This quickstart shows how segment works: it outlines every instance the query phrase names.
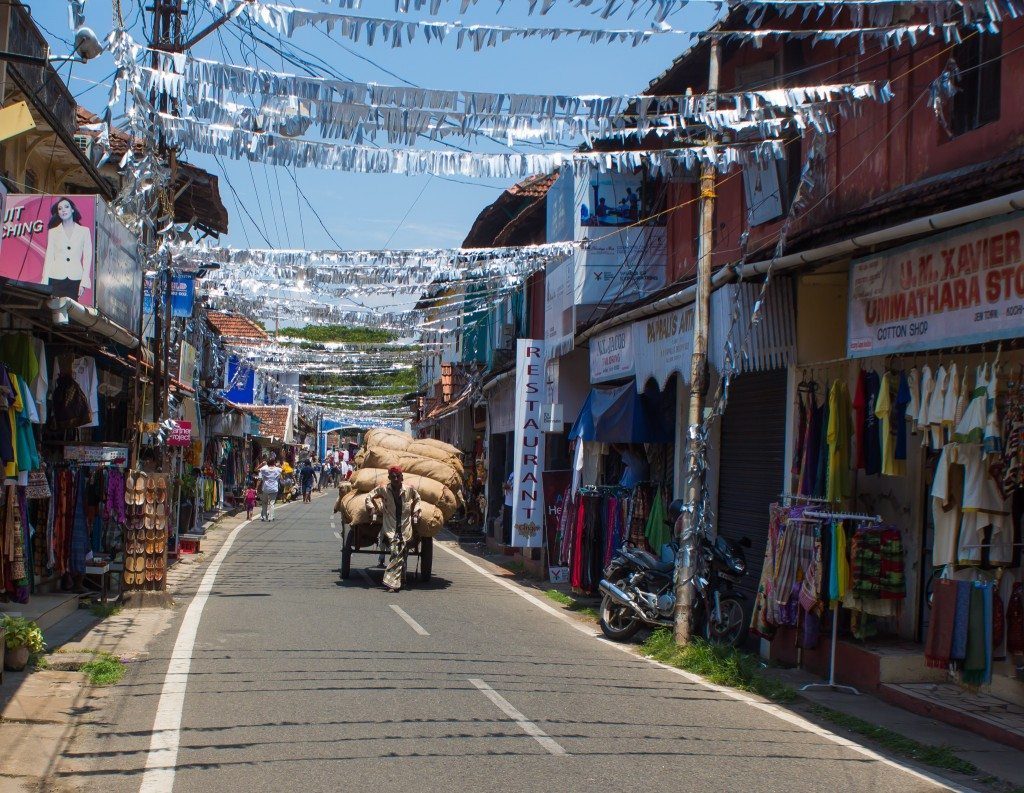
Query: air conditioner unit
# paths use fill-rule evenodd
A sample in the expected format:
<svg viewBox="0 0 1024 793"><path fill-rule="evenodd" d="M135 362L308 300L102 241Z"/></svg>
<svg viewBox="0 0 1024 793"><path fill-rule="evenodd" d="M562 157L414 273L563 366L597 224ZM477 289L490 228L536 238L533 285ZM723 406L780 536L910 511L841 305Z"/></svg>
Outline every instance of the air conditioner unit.
<svg viewBox="0 0 1024 793"><path fill-rule="evenodd" d="M75 144L84 155L91 160L94 141L93 136L81 134L77 134L73 136Z"/></svg>

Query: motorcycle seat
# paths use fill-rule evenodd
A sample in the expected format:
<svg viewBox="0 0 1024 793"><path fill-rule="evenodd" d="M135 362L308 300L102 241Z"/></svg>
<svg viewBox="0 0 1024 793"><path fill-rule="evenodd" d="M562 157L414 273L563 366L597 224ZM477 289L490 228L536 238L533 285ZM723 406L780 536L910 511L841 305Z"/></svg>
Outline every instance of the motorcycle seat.
<svg viewBox="0 0 1024 793"><path fill-rule="evenodd" d="M637 549L632 552L638 559L648 567L656 572L663 573L668 573L672 571L674 567L674 562L663 562L652 554L644 550Z"/></svg>

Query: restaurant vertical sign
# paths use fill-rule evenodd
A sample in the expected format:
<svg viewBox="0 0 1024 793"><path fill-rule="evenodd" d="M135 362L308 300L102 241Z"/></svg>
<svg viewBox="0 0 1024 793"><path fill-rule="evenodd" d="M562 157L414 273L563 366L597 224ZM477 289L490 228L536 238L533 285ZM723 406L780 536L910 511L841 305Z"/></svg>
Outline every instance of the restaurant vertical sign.
<svg viewBox="0 0 1024 793"><path fill-rule="evenodd" d="M541 547L544 539L543 493L541 479L544 461L544 440L542 426L544 395L544 341L518 338L516 361L514 430L515 457L513 472L512 545L516 547Z"/></svg>

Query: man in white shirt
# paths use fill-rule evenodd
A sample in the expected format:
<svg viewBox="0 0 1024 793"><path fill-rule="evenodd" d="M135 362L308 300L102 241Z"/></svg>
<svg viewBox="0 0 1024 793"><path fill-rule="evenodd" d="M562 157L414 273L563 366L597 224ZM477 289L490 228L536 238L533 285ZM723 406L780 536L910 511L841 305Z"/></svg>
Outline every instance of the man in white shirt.
<svg viewBox="0 0 1024 793"><path fill-rule="evenodd" d="M282 474L282 469L277 465L275 456L271 458L258 469L257 474L260 485L261 521L274 520L274 510L280 486L280 481Z"/></svg>

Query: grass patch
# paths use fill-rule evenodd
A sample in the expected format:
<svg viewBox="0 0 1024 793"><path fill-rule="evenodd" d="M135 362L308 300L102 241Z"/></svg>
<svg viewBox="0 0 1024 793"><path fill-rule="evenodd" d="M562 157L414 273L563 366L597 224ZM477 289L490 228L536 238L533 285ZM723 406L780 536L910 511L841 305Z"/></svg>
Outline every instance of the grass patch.
<svg viewBox="0 0 1024 793"><path fill-rule="evenodd" d="M644 654L661 662L702 676L716 684L727 686L759 695L776 702L791 702L795 697L795 691L790 687L763 674L759 657L729 646L715 645L699 639L682 648L675 643L672 632L666 628L660 628L651 634L641 647Z"/></svg>
<svg viewBox="0 0 1024 793"><path fill-rule="evenodd" d="M835 725L867 738L895 753L934 767L972 776L978 774L979 770L975 765L956 756L950 747L925 744L885 728L851 715L818 705L813 705L810 709L813 714Z"/></svg>
<svg viewBox="0 0 1024 793"><path fill-rule="evenodd" d="M555 589L549 589L544 591L546 596L565 607L566 609L595 620L599 618L598 611L591 606L582 603L570 595Z"/></svg>
<svg viewBox="0 0 1024 793"><path fill-rule="evenodd" d="M91 684L95 686L107 686L115 684L124 677L126 670L125 665L115 656L109 653L99 653L94 660L89 662L81 667L81 671L86 674Z"/></svg>
<svg viewBox="0 0 1024 793"><path fill-rule="evenodd" d="M91 606L90 610L93 615L101 619L105 619L109 617L114 616L121 612L122 606L115 603L96 603Z"/></svg>

